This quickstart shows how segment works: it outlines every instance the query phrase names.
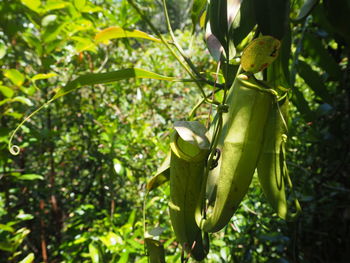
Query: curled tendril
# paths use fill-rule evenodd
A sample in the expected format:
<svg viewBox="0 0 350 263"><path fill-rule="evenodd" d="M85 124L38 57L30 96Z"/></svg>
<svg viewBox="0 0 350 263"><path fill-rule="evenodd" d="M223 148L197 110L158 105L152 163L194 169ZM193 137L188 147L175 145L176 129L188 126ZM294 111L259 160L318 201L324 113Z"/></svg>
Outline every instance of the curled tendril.
<svg viewBox="0 0 350 263"><path fill-rule="evenodd" d="M53 98L51 99L42 105L27 116L16 128L12 133L9 140L8 147L9 152L13 155L18 155L20 152L20 148L18 145L12 144L13 139L19 129L20 128L22 127L25 122L26 122L33 116L46 106L47 106L55 99Z"/></svg>
<svg viewBox="0 0 350 263"><path fill-rule="evenodd" d="M9 147L9 152L13 155L18 155L20 152L20 147L16 145L13 145Z"/></svg>

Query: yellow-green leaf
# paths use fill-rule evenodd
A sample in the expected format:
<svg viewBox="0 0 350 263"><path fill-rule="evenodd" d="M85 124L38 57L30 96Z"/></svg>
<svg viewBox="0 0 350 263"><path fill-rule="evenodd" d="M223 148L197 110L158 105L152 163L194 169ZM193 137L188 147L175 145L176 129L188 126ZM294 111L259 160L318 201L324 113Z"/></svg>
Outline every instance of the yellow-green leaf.
<svg viewBox="0 0 350 263"><path fill-rule="evenodd" d="M27 255L24 259L19 262L20 263L31 263L33 262L35 258L33 253L31 253Z"/></svg>
<svg viewBox="0 0 350 263"><path fill-rule="evenodd" d="M45 74L37 74L32 77L31 80L31 81L35 82L33 81L39 80L51 78L57 76L57 74L55 73L49 73Z"/></svg>
<svg viewBox="0 0 350 263"><path fill-rule="evenodd" d="M38 13L40 12L41 1L39 0L21 0L22 4L23 4L32 10Z"/></svg>
<svg viewBox="0 0 350 263"><path fill-rule="evenodd" d="M81 10L83 10L84 6L85 8L86 0L74 0L74 4L76 8L80 11Z"/></svg>
<svg viewBox="0 0 350 263"><path fill-rule="evenodd" d="M10 98L14 95L14 91L10 88L6 86L0 85L0 91L5 97Z"/></svg>
<svg viewBox="0 0 350 263"><path fill-rule="evenodd" d="M12 83L17 86L21 86L23 83L25 79L24 75L21 73L16 69L8 69L7 71L6 69L4 73L5 77L6 77L11 80Z"/></svg>
<svg viewBox="0 0 350 263"><path fill-rule="evenodd" d="M137 30L127 30L117 26L113 27L111 27L103 30L96 35L95 37L95 41L98 42L102 42L106 43L107 41L111 39L126 38L141 38L151 40L156 42L160 42L160 40L144 32Z"/></svg>
<svg viewBox="0 0 350 263"><path fill-rule="evenodd" d="M69 93L74 90L83 86L88 85L103 84L121 80L125 79L136 78L147 78L154 79L171 81L175 81L177 78L163 76L152 72L141 69L135 68L130 68L126 69L104 73L92 73L81 76L70 82L65 86L59 89L55 95L52 100L54 100Z"/></svg>
<svg viewBox="0 0 350 263"><path fill-rule="evenodd" d="M263 36L254 40L247 46L243 52L241 59L241 64L243 69L248 72L256 73L261 71L267 67L277 58L280 45L280 41L272 36Z"/></svg>

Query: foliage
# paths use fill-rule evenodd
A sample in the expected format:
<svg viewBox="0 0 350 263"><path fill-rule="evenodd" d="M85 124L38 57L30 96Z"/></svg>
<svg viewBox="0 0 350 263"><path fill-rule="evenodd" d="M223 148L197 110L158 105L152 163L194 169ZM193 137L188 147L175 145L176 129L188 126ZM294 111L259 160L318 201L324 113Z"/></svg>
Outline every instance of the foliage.
<svg viewBox="0 0 350 263"><path fill-rule="evenodd" d="M0 6L0 258L7 262L148 262L144 246L144 222L150 232L159 237L166 250L166 262L180 262L181 248L174 238L169 221L168 207L169 187L165 185L149 193L146 198L145 186L168 152L169 129L174 121L186 119L201 96L195 83L130 78L107 84L87 85L57 99L25 123L14 138L21 150L20 155L12 156L7 149L10 134L22 119L80 76L110 72L136 67L165 76L186 79L187 73L164 45L142 38L119 38L100 43L94 37L106 27L118 27L129 31L138 30L158 38L146 22L127 1L99 0L2 0ZM288 224L277 217L266 201L255 177L246 197L227 228L212 235L211 251L206 262L346 262L350 252L349 233L350 210L349 201L349 138L350 46L344 15L335 16L337 8L331 1L295 1L284 11L292 18L288 27L278 22L283 13L265 20L266 14L282 10L275 0L269 0L269 4L262 4L256 17L244 15L250 12L252 0L244 0L239 13L226 33L233 36L234 46L223 36L218 37L226 52L234 55L230 67L236 68L235 60L253 36L252 31L256 22L263 33L267 31L278 37L290 34L292 55L284 66L292 72L287 78L291 84L293 108L290 115L288 154L288 163L295 191L304 209L300 220ZM217 63L207 50L199 21L203 13L203 1L195 0L192 11L190 1L167 1L169 14L176 38L199 72L210 81L214 81ZM169 40L160 1L141 0L136 3L144 8L147 16L165 38ZM204 120L212 106L204 105L195 112L198 120ZM343 0L341 14L350 8L348 1ZM143 219L143 203L145 198L146 223ZM213 26L213 34L217 35L221 28ZM207 41L208 47L212 55L215 48ZM212 87L206 86L204 92L212 92ZM225 80L220 75L219 84Z"/></svg>

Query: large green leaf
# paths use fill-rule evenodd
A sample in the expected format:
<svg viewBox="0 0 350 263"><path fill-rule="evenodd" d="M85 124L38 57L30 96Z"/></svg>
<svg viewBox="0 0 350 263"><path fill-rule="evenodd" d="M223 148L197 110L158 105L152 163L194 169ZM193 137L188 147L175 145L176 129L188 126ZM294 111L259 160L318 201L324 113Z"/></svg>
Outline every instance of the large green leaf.
<svg viewBox="0 0 350 263"><path fill-rule="evenodd" d="M70 82L65 86L59 89L55 95L52 100L54 100L71 92L74 90L86 85L92 85L108 83L126 79L135 78L145 78L163 80L169 81L173 81L177 80L176 78L163 76L152 72L141 69L135 68L127 68L129 69L124 69L116 71L104 73L91 73L83 75Z"/></svg>
<svg viewBox="0 0 350 263"><path fill-rule="evenodd" d="M340 78L342 74L340 69L338 65L334 59L329 53L323 45L321 40L310 33L305 33L304 40L304 50L312 59L312 61L322 68L334 79L338 79Z"/></svg>
<svg viewBox="0 0 350 263"><path fill-rule="evenodd" d="M310 67L306 62L302 61L299 60L297 66L298 71L299 75L303 78L307 85L314 91L316 95L322 99L325 102L332 104L332 102L331 98L323 81L319 74Z"/></svg>
<svg viewBox="0 0 350 263"><path fill-rule="evenodd" d="M121 27L116 26L114 27L110 27L103 30L96 34L95 39L96 42L105 42L112 39L125 38L141 38L151 40L156 42L160 42L160 40L146 33L139 30L129 30L121 28Z"/></svg>
<svg viewBox="0 0 350 263"><path fill-rule="evenodd" d="M270 35L275 37L279 39L283 38L284 34L287 29L289 22L290 0L254 0L254 6L256 17L257 22L260 30L263 35Z"/></svg>

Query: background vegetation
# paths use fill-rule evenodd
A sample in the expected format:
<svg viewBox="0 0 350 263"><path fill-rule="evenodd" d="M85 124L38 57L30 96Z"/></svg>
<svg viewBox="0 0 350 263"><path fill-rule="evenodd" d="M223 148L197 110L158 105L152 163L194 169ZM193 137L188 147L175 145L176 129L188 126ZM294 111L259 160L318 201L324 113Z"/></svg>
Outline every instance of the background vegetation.
<svg viewBox="0 0 350 263"><path fill-rule="evenodd" d="M22 151L18 156L11 155L7 148L10 133L24 117L51 98L57 89L79 75L89 72L104 72L136 66L167 76L188 77L178 63L161 44L133 38L113 40L108 44L98 44L93 40L96 33L110 25L151 32L147 25L125 0L1 0L0 5L0 248L0 262L30 262L34 258L35 262L147 262L143 241L143 201L145 197L145 185L161 163L168 150L169 130L174 120L184 120L200 97L194 84L169 82L157 80L126 80L109 84L84 87L55 101L25 124L15 138ZM295 190L304 211L299 220L288 224L277 217L267 203L255 179L247 196L232 221L232 225L213 235L212 249L206 262L347 262L350 251L350 137L349 107L350 103L350 34L346 16L350 10L350 1L342 0L337 11L326 0L314 8L309 16L301 21L291 23L292 46L295 56L290 62L291 69L297 73L292 95L293 108L291 114L288 151L288 163ZM201 30L192 36L190 15L191 1L172 1L167 1L173 26L180 43L200 71L215 72L216 65L206 48ZM180 261L180 249L172 233L167 206L169 191L168 186L164 185L149 195L146 202L146 216L148 228L161 232L160 238L166 248L167 262ZM147 14L167 38L160 1L142 0L137 2L146 9ZM297 15L304 1L292 1L291 16ZM202 115L207 112L204 106Z"/></svg>

